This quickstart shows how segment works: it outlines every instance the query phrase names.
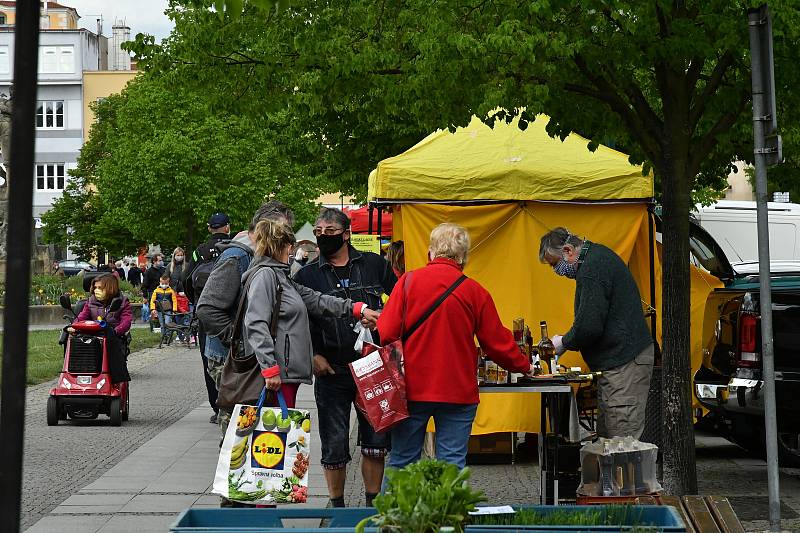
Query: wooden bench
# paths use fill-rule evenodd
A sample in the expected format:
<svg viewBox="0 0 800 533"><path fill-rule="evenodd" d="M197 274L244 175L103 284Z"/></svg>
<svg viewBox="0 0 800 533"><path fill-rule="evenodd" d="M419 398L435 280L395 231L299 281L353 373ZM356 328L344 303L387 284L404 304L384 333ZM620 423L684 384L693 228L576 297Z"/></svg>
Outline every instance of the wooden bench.
<svg viewBox="0 0 800 533"><path fill-rule="evenodd" d="M692 533L744 533L744 529L737 517L727 498L715 496L685 496L681 497L671 496L644 496L636 499L636 503L643 505L666 505L673 506L679 513L687 526L687 532Z"/></svg>

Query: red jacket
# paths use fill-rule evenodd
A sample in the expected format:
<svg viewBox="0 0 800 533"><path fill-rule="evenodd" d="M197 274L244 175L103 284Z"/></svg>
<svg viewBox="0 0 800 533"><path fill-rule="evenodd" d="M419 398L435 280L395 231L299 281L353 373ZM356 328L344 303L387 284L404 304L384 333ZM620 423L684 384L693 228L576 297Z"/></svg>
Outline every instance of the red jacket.
<svg viewBox="0 0 800 533"><path fill-rule="evenodd" d="M477 353L474 336L489 357L504 368L516 372L528 372L530 367L527 357L521 353L510 332L501 322L490 294L476 281L467 278L433 313L404 344L405 371L408 400L462 404L475 404L479 402L476 374L477 366ZM404 288L409 273L401 277L394 289L378 321L378 328L383 344L387 344L401 337L401 322L404 303L406 307L405 328L412 326L423 314L462 274L459 264L447 259L437 258L421 269L414 271L408 289Z"/></svg>

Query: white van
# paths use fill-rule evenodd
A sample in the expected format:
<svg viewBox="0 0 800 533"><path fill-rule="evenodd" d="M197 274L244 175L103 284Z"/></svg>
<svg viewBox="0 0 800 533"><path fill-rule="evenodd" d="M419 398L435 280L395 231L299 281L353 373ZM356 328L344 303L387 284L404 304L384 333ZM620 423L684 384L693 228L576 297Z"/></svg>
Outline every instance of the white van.
<svg viewBox="0 0 800 533"><path fill-rule="evenodd" d="M697 205L696 210L692 215L706 231L710 233L724 251L731 263L749 263L758 261L758 252L756 210L756 203L752 201L730 201L724 200L705 207ZM768 209L770 244L770 259L774 261L787 261L800 260L800 204L788 203L775 203L769 202Z"/></svg>

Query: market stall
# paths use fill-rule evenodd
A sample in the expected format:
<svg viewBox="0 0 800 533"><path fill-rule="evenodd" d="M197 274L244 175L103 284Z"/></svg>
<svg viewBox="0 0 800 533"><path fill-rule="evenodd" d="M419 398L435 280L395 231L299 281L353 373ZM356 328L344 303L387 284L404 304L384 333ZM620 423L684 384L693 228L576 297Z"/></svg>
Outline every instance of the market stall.
<svg viewBox="0 0 800 533"><path fill-rule="evenodd" d="M435 132L402 154L380 162L369 178L369 205L378 211L392 209L394 240L404 239L407 270L425 265L429 232L441 222L455 222L467 228L473 241L465 273L480 282L492 294L503 322L510 328L514 318L523 317L530 326L546 320L551 334L565 333L573 318L574 282L554 275L549 267L538 261L539 239L548 230L562 225L582 236L611 248L628 264L639 287L644 305L660 310L660 272L652 219L653 176L643 175L641 167L629 164L627 156L603 145L590 153L587 140L573 133L562 141L548 136L544 128L549 118L541 115L523 131L515 124L497 124L493 130L475 118L465 129ZM535 395L517 394L481 395L481 403L473 427L473 435L503 432L536 432L539 428L539 399ZM561 359L564 365L585 367L579 354L569 352ZM704 301L709 289L693 295L696 302ZM654 332L661 329L655 318L651 319Z"/></svg>

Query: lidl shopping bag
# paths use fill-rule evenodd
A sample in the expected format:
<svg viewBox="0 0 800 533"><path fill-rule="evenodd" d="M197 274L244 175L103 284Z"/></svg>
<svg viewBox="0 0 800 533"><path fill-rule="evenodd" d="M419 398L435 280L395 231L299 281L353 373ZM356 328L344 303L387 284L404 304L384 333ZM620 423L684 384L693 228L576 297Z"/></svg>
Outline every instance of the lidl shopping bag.
<svg viewBox="0 0 800 533"><path fill-rule="evenodd" d="M398 340L386 346L380 347L369 345L374 351L349 364L357 389L356 406L362 412L376 432L386 431L408 417L405 383L402 367L403 356L402 343ZM365 344L365 352L370 351Z"/></svg>
<svg viewBox="0 0 800 533"><path fill-rule="evenodd" d="M266 396L263 391L257 406L236 404L221 448L212 492L230 500L254 504L291 503L301 503L306 501L307 495L310 443L310 413L305 410L287 409L282 393L278 393L280 408L261 407Z"/></svg>

